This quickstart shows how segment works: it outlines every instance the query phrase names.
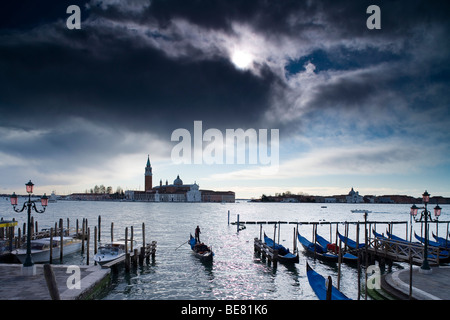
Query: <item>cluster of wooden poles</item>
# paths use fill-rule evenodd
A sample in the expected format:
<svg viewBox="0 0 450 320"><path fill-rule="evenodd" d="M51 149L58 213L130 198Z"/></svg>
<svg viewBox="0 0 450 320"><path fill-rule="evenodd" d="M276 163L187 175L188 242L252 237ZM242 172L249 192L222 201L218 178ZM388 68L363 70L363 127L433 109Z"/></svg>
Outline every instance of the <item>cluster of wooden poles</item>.
<svg viewBox="0 0 450 320"><path fill-rule="evenodd" d="M79 220L76 219L75 228L71 234L70 229L70 221L69 217L65 227L62 218L51 228L38 231L38 222L34 221L34 217L31 217L31 240L50 237L50 247L53 248L53 239L59 237L62 244L64 236L72 236L81 239L81 252L83 255L86 251L86 265L90 265L90 254L91 228L89 227L87 218L83 218L80 227ZM131 225L129 234L129 227L125 227L125 238L126 252L128 252L128 243L130 244L131 258L125 260L126 269L131 264L126 261L136 262L134 260L139 258L139 263L141 263L141 257L147 258L150 256L155 257L156 242L154 241L147 245L145 241L145 223L142 223L142 243L141 254L133 253L139 249L133 248L134 240L134 229ZM15 237L15 227L11 226L6 228L0 228L0 239L9 239L10 252L13 247L18 248L26 242L26 230L27 226L24 222L23 229L19 228ZM98 223L94 228L93 240L94 242L94 255L97 254L98 244L101 240L101 217L99 214L98 219ZM111 222L110 238L112 243L114 240L114 222ZM59 259L62 264L63 261L64 251L64 246L60 244L60 254ZM53 263L53 253L50 249L50 257L49 264Z"/></svg>
<svg viewBox="0 0 450 320"><path fill-rule="evenodd" d="M139 252L138 248L133 248L134 242L134 229L132 225L130 228L130 239L128 239L128 227L125 228L125 258L124 262L125 266L125 271L130 272L132 266L137 267L138 263L142 266L144 258L145 258L147 265L149 262L150 256L155 260L156 246L156 240L146 244L145 239L145 225L146 224L142 223L142 238L143 242ZM110 267L115 271L117 263L114 261L109 264L107 264L103 267ZM111 226L111 243L113 240L113 223ZM128 243L130 243L130 250L128 250Z"/></svg>
<svg viewBox="0 0 450 320"><path fill-rule="evenodd" d="M387 225L387 229L392 235L394 225L399 225L404 224L405 228L406 238L411 237L412 229L408 230L408 221L368 221L365 214L365 221L346 222L327 222L329 221L313 222L307 221L303 222L295 221L296 222L278 221L240 221L238 213L236 222L231 223L237 225L237 232L242 231L242 225L253 224L260 224L260 235L259 239L255 238L255 249L269 257L270 261L275 262L273 267L276 267L276 262L277 252L265 250L262 241L262 224L274 224L274 242L276 235L276 228L283 224L292 224L297 226L304 225L312 225L312 243L316 243L317 227L320 225L330 225L330 242L333 243L333 238L332 225L336 225L335 235L336 243L340 253L348 250L347 245L340 240L338 236L338 224L344 224L344 231L342 234L348 237L349 229L350 225L356 225L356 239L357 247L359 247L359 243L365 243L364 247L356 250L357 260L358 279L357 283L361 284L361 265L365 263L365 269L368 270L369 264L369 257L372 261L375 256L371 256L367 251L370 235L370 230L374 229L376 232L376 226L380 224ZM338 266L337 288L340 289L342 255L339 253ZM393 262L381 255L379 256L380 266L383 269L386 262L390 263ZM360 224L364 225L364 233L362 242L360 242ZM366 271L365 278L365 297L367 300L367 288L368 274ZM358 284L358 300L361 296L361 286ZM294 251L296 246L296 232L294 227ZM410 279L412 276L412 261L410 258ZM278 243L280 243L280 233L278 233ZM442 221L442 223L447 223L447 229L449 221ZM228 214L228 225L230 223ZM412 284L412 278L409 283ZM410 294L411 296L411 287Z"/></svg>

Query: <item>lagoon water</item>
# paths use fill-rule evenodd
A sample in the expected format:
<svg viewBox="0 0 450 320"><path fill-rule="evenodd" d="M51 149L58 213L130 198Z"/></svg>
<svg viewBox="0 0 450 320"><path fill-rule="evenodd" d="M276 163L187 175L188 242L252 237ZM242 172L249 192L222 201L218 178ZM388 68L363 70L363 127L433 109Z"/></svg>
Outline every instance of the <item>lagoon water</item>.
<svg viewBox="0 0 450 320"><path fill-rule="evenodd" d="M261 234L259 225L246 225L246 229L237 234L235 225L227 224L229 209L231 221L235 221L238 213L241 221L364 221L363 213L351 213L351 209L366 209L372 211L367 218L371 221L410 221L409 205L385 204L329 204L289 203L251 203L243 201L231 204L201 203L167 203L60 201L49 204L45 214L33 213L40 229L50 227L61 218L70 218L71 226L75 226L76 219L88 218L91 234L101 214L101 239L104 243L110 240L110 225L114 222L114 239L124 238L125 228L133 226L135 239L141 243L141 225L145 223L146 242L157 241L156 259L128 274L122 271L113 277L112 287L98 298L123 300L134 299L170 300L186 299L205 300L227 299L232 300L260 299L283 300L317 299L308 283L306 273L306 262L324 276L330 275L336 285L337 273L337 264L326 264L303 253L303 249L299 244L300 262L289 267L279 263L276 270L253 254L253 239ZM186 240L198 224L201 229L201 240L212 247L215 254L213 265L207 266L193 256ZM357 268L342 264L341 290L349 297L357 300ZM26 220L26 213L14 213L8 199L2 198L0 204L0 216L7 220L15 217L21 227ZM292 250L294 224L281 224L280 243ZM66 258L63 264L86 264L86 254L76 253ZM308 238L312 239L312 225L300 225L299 232ZM330 239L330 225L322 225L318 227L318 234ZM406 225L394 225L394 233L405 238ZM450 212L450 206L442 205L442 220L450 220L446 217ZM274 225L263 225L263 231L273 237ZM350 225L349 236L356 239L356 227ZM447 224L439 225L439 235L445 235ZM93 264L93 241L91 242L89 263ZM396 270L407 266L396 262L391 269ZM386 225L377 225L377 232L385 232ZM420 234L420 224L413 223L415 230ZM334 225L331 232L334 242L335 232ZM436 230L435 224L431 224L430 230ZM25 200L19 197L19 206ZM343 232L344 226L340 224L339 229Z"/></svg>

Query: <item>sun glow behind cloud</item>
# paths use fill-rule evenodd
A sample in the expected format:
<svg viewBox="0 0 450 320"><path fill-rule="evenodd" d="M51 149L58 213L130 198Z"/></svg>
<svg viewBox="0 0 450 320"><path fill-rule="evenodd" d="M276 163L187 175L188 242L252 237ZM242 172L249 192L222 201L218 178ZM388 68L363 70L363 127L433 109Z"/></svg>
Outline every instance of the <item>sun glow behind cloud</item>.
<svg viewBox="0 0 450 320"><path fill-rule="evenodd" d="M231 60L233 63L237 68L245 70L250 68L253 62L253 58L252 55L244 51L238 50L236 50L232 53Z"/></svg>

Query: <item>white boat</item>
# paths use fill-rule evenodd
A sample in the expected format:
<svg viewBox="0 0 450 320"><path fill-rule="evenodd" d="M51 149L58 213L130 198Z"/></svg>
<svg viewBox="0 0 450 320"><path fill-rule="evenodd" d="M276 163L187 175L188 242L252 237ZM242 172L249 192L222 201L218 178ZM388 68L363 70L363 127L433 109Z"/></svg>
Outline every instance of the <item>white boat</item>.
<svg viewBox="0 0 450 320"><path fill-rule="evenodd" d="M99 246L98 252L94 257L94 261L102 265L108 263L121 257L125 255L126 251L125 250L125 240L120 240L112 242ZM128 240L128 248L130 251L131 245L130 240ZM133 241L134 245L137 242Z"/></svg>
<svg viewBox="0 0 450 320"><path fill-rule="evenodd" d="M48 200L49 203L56 203L57 201L57 197L55 193L55 191L52 191L51 195Z"/></svg>
<svg viewBox="0 0 450 320"><path fill-rule="evenodd" d="M60 243L61 241L59 237L53 237L53 247L51 248L50 247L50 238L46 238L31 240L31 254L33 262L38 263L44 263L50 261L50 250L52 250L52 259L59 259L60 255ZM63 256L71 254L81 250L81 240L70 237L63 237ZM12 253L14 255L19 259L21 263L25 262L27 250L26 248L27 244L25 243L22 248L13 250Z"/></svg>
<svg viewBox="0 0 450 320"><path fill-rule="evenodd" d="M350 211L353 213L370 213L373 212L369 210L355 209Z"/></svg>

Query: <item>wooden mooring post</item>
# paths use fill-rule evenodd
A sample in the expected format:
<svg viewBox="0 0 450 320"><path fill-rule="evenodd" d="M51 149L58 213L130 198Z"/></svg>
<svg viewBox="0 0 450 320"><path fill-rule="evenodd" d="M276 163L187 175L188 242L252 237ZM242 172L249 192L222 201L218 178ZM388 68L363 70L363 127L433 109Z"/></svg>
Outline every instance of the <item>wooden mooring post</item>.
<svg viewBox="0 0 450 320"><path fill-rule="evenodd" d="M114 222L111 222L111 229L110 233L111 237L111 242L115 241L114 240Z"/></svg>
<svg viewBox="0 0 450 320"><path fill-rule="evenodd" d="M82 233L81 235L82 239L81 237L82 242L81 253L84 254L85 244L84 242L85 238L85 220L83 217L82 226Z"/></svg>
<svg viewBox="0 0 450 320"><path fill-rule="evenodd" d="M63 249L64 247L63 242L64 244L63 239L64 234L63 231L63 219L60 219L59 223L60 225L60 261L62 264L63 260Z"/></svg>
<svg viewBox="0 0 450 320"><path fill-rule="evenodd" d="M273 264L274 269L275 268L277 267L278 259L278 250L273 249L275 248L270 247L261 240L257 238L254 238L254 250L257 254L262 256L262 261L263 261L267 258L269 265L272 261Z"/></svg>
<svg viewBox="0 0 450 320"><path fill-rule="evenodd" d="M126 271L129 272L132 266L143 265L144 260L149 264L150 258L155 259L157 242L152 240L149 244L146 238L145 223L142 223L142 246L139 248L134 247L134 230L133 225L130 229L130 234L127 227L125 230L126 255L102 266L112 267L119 263L124 262ZM70 220L67 218L67 230L64 229L64 219L59 219L59 221L55 222L55 226L45 230L33 232L32 235L33 239L37 239L45 237L50 237L50 247L53 248L55 241L59 240L59 260L63 263L64 249L64 237L72 235L69 230ZM82 245L81 251L83 255L86 249L86 265L90 265L90 243L91 233L88 224L88 219L83 218L81 229L77 218L76 223L75 236L81 237ZM16 247L22 242L25 232L18 228L18 235L14 236L12 229L7 231L4 237L13 237L15 242ZM94 255L98 251L97 245L100 238L101 222L101 217L99 216L99 222L98 226L94 226ZM49 264L54 263L54 253L58 251L50 250L49 257ZM114 241L114 224L112 221L111 226L111 240ZM33 225L30 224L31 231L37 229L37 222L33 222ZM26 231L26 223L24 230ZM81 232L77 233L79 229Z"/></svg>
<svg viewBox="0 0 450 320"><path fill-rule="evenodd" d="M145 223L142 223L142 244L141 248L133 248L134 234L134 229L132 226L130 229L130 235L128 232L128 227L125 228L125 247L126 253L121 257L117 259L106 264L102 265L102 268L110 268L114 271L117 271L117 265L123 263L125 267L125 272L130 272L132 268L135 268L139 265L143 266L144 259L148 265L150 262L150 258L155 259L157 241L152 241L149 243L146 242L145 229ZM113 230L115 224L111 223L111 239L113 239ZM130 240L132 242L129 244Z"/></svg>
<svg viewBox="0 0 450 320"><path fill-rule="evenodd" d="M52 299L53 300L60 300L60 296L58 287L56 281L55 275L53 271L52 266L49 264L44 264L44 275L49 292Z"/></svg>
<svg viewBox="0 0 450 320"><path fill-rule="evenodd" d="M50 228L50 248L53 248L53 228ZM53 257L52 251L54 250L50 250L49 254L50 254L49 261L50 265L51 263L52 265Z"/></svg>
<svg viewBox="0 0 450 320"><path fill-rule="evenodd" d="M89 257L90 249L89 251L90 245L90 228L87 228L87 243L86 260L86 265L89 265L89 261L90 255Z"/></svg>
<svg viewBox="0 0 450 320"><path fill-rule="evenodd" d="M128 250L128 227L126 227L125 230L125 271L128 272L130 271L130 254Z"/></svg>
<svg viewBox="0 0 450 320"><path fill-rule="evenodd" d="M98 242L102 241L101 240L101 217L99 214L98 219Z"/></svg>
<svg viewBox="0 0 450 320"><path fill-rule="evenodd" d="M151 263L150 262L150 256L154 260L155 258L157 242L153 240L151 243L147 243L145 247L141 247L140 254L138 249L135 249L132 253L128 252L128 260L126 255L122 256L122 257L103 265L102 264L102 268L110 268L114 271L117 271L117 265L121 263L125 263L125 272L130 272L131 268L131 261L133 261L133 266L136 267L138 262L142 266L144 258L147 264Z"/></svg>
<svg viewBox="0 0 450 320"><path fill-rule="evenodd" d="M97 254L97 248L98 250L97 245L97 228L95 225L94 230L94 255ZM100 241L99 239L98 241Z"/></svg>

